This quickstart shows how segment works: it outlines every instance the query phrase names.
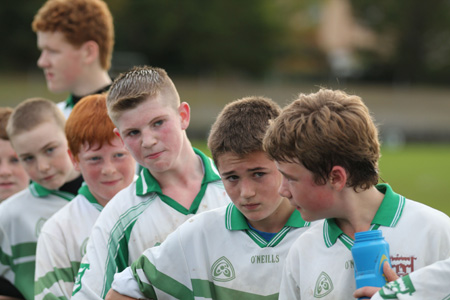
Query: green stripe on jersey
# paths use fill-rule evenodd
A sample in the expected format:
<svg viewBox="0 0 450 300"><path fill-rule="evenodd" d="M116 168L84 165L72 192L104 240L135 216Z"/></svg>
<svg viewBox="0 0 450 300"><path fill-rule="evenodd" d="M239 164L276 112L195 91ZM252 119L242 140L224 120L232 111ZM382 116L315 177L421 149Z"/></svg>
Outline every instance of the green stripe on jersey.
<svg viewBox="0 0 450 300"><path fill-rule="evenodd" d="M71 267L65 268L54 268L53 271L49 272L43 276L38 279L35 283L34 290L35 295L41 294L46 288L50 288L52 286L60 280L64 282L70 282L74 283L78 270L80 266L80 262L71 261ZM66 297L57 297L52 294L47 294L43 299L66 299Z"/></svg>
<svg viewBox="0 0 450 300"><path fill-rule="evenodd" d="M232 300L238 299L255 300L265 299L272 300L278 299L278 293L270 295L264 296L231 289L215 285L214 282L200 279L191 279L192 290L169 276L157 270L154 264L151 263L145 256L141 256L141 258L132 264L131 269L141 291L145 296L151 299L157 299L155 288L177 299L189 300L193 300L197 297L198 298ZM151 282L147 279L151 277Z"/></svg>
<svg viewBox="0 0 450 300"><path fill-rule="evenodd" d="M105 274L103 279L102 292L101 294L104 299L110 288L113 280L114 273L123 271L128 265L128 243L131 232L138 218L156 198L157 194L151 194L148 199L130 208L120 216L119 220L115 224L111 231L107 250L108 252L105 267Z"/></svg>

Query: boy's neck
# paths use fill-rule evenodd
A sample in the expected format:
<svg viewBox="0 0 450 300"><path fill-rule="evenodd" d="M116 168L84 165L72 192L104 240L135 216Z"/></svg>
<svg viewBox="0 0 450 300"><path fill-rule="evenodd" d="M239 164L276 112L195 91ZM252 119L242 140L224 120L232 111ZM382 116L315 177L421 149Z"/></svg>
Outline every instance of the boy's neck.
<svg viewBox="0 0 450 300"><path fill-rule="evenodd" d="M295 209L290 203L287 198L283 198L282 202L279 206L276 211L274 211L271 215L266 218L262 220L258 221L247 220L250 225L256 229L263 232L272 233L278 233L285 225L289 219Z"/></svg>
<svg viewBox="0 0 450 300"><path fill-rule="evenodd" d="M82 82L79 82L77 86L70 92L72 95L81 97L96 93L98 91L110 86L112 82L112 80L107 71L103 70L94 72L89 71L85 72L85 76L82 76Z"/></svg>
<svg viewBox="0 0 450 300"><path fill-rule="evenodd" d="M57 190L61 191L68 192L72 194L77 195L78 191L81 186L83 182L83 179L81 175L79 175L79 176L72 180L66 183Z"/></svg>
<svg viewBox="0 0 450 300"><path fill-rule="evenodd" d="M344 200L344 204L342 207L344 212L343 217L336 218L336 223L345 234L354 239L354 233L369 230L373 220L384 198L384 194L378 191L375 186L374 186L365 191L353 192L353 188L349 188L353 193Z"/></svg>
<svg viewBox="0 0 450 300"><path fill-rule="evenodd" d="M186 155L183 155L183 161L177 163L177 167L169 171L162 173L152 173L152 176L157 180L164 195L168 196L182 205L186 208L189 209L193 201L200 190L204 175L204 166L202 161L195 153L192 147L190 147L189 151L185 151Z"/></svg>

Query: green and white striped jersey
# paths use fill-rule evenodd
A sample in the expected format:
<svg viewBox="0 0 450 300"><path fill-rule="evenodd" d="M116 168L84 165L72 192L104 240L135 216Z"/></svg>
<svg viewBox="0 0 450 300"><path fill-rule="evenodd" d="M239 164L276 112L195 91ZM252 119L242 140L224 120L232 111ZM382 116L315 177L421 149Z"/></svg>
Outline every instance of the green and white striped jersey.
<svg viewBox="0 0 450 300"><path fill-rule="evenodd" d="M22 293L26 299L30 300L34 299L34 281L35 265L36 245L38 237L45 222L57 211L67 204L75 195L66 192L49 190L36 183L32 183L28 188L14 195L3 202L0 206L0 276L5 278L11 282Z"/></svg>
<svg viewBox="0 0 450 300"><path fill-rule="evenodd" d="M264 240L258 233L249 227L244 216L231 202L227 207L217 209L197 215L186 222L173 233L159 246L147 249L142 256L127 269L121 273L116 275L112 287L116 291L122 294L137 298L162 299L219 299L223 300L246 299L278 299L281 274L289 248L296 239L309 228L309 223L303 220L298 211L294 211L283 228L269 241Z"/></svg>
<svg viewBox="0 0 450 300"><path fill-rule="evenodd" d="M448 259L436 262L398 279L398 280L389 283L370 299L374 300L392 299L405 300L450 300L450 257Z"/></svg>
<svg viewBox="0 0 450 300"><path fill-rule="evenodd" d="M72 299L103 299L110 288L115 273L120 272L130 265L135 260L148 248L159 244L180 225L195 214L229 204L230 200L225 190L212 160L196 149L194 149L203 161L204 169L204 176L201 189L188 210L177 202L162 193L160 186L147 169L142 170L137 181L117 194L105 207L94 226L87 247L87 252L82 261L76 283L74 287Z"/></svg>
<svg viewBox="0 0 450 300"><path fill-rule="evenodd" d="M38 240L36 254L35 289L35 299L58 299L62 300L71 298L73 288L80 264L82 258L85 253L87 242L93 226L100 213L103 208L97 201L91 193L87 185L83 185L79 190L77 196L68 204L57 212L45 223Z"/></svg>
<svg viewBox="0 0 450 300"><path fill-rule="evenodd" d="M327 219L314 226L296 241L289 252L283 275L280 292L280 299L353 299L352 295L356 288L354 273L354 264L351 252L353 240L342 232L333 219ZM450 219L446 214L420 203L406 199L402 196L397 194L386 184L380 184L376 186L385 196L372 222L371 229L379 229L390 246L390 257L392 266L395 272L401 276L406 275L420 268L450 257Z"/></svg>

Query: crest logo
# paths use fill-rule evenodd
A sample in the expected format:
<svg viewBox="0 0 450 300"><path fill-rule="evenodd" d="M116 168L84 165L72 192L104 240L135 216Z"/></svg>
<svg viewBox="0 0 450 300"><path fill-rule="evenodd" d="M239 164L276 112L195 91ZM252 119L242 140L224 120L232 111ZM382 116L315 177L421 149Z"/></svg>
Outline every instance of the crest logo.
<svg viewBox="0 0 450 300"><path fill-rule="evenodd" d="M223 256L217 260L216 261L212 266L211 269L212 276L214 280L222 282L226 282L235 279L235 271L231 263L226 257Z"/></svg>
<svg viewBox="0 0 450 300"><path fill-rule="evenodd" d="M321 298L329 294L333 289L333 284L329 276L324 272L322 272L319 276L316 282L314 293L314 297L317 298Z"/></svg>
<svg viewBox="0 0 450 300"><path fill-rule="evenodd" d="M39 237L41 231L43 226L46 221L46 219L42 218L40 218L37 222L35 228L35 233L36 237Z"/></svg>

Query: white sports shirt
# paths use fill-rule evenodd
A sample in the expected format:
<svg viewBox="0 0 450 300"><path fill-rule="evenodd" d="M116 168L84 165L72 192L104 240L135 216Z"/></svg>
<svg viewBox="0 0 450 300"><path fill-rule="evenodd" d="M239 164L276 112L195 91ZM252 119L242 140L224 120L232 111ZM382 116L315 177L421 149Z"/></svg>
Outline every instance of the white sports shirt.
<svg viewBox="0 0 450 300"><path fill-rule="evenodd" d="M197 215L186 222L173 233L159 246L147 249L142 256L123 272L115 276L112 288L122 294L137 298L162 299L220 299L224 300L245 299L278 299L278 294L282 271L286 256L291 245L308 227L310 223L304 221L296 209L291 215L282 230L268 242L255 231L250 228L244 216L231 202L227 207L217 209Z"/></svg>
<svg viewBox="0 0 450 300"><path fill-rule="evenodd" d="M97 201L91 193L87 185L83 185L79 190L77 196L68 204L56 213L45 223L38 240L36 254L35 287L35 299L48 299L52 297L56 299L70 299L82 257L85 253L87 243L91 230L103 207Z"/></svg>
<svg viewBox="0 0 450 300"><path fill-rule="evenodd" d="M23 295L28 300L34 299L34 281L35 265L36 245L38 237L45 222L57 211L67 204L75 195L66 192L49 190L36 183L31 183L28 188L14 195L3 202L0 206L0 276L5 278L11 282Z"/></svg>
<svg viewBox="0 0 450 300"><path fill-rule="evenodd" d="M223 206L230 202L213 161L198 150L194 149L203 161L204 171L204 176L201 189L188 210L177 202L166 195L162 194L160 186L147 169L142 170L137 181L117 194L105 207L94 226L87 247L87 252L82 261L76 283L74 287L72 299L103 299L110 288L115 273L123 271L147 249L164 241L166 237L185 221L195 214Z"/></svg>
<svg viewBox="0 0 450 300"><path fill-rule="evenodd" d="M389 283L370 299L374 300L392 299L405 300L450 300L450 257L448 259L436 262L398 279L398 280Z"/></svg>
<svg viewBox="0 0 450 300"><path fill-rule="evenodd" d="M314 226L299 238L294 244L289 252L283 275L280 292L280 299L319 299L323 300L332 299L353 299L352 295L356 288L354 274L354 264L351 253L353 240L342 232L333 219L327 219ZM376 187L386 195L373 220L371 229L380 229L390 246L390 256L393 269L401 276L408 274L420 268L450 257L450 219L446 214L420 203L409 200L393 192L390 186L386 184L380 184Z"/></svg>

